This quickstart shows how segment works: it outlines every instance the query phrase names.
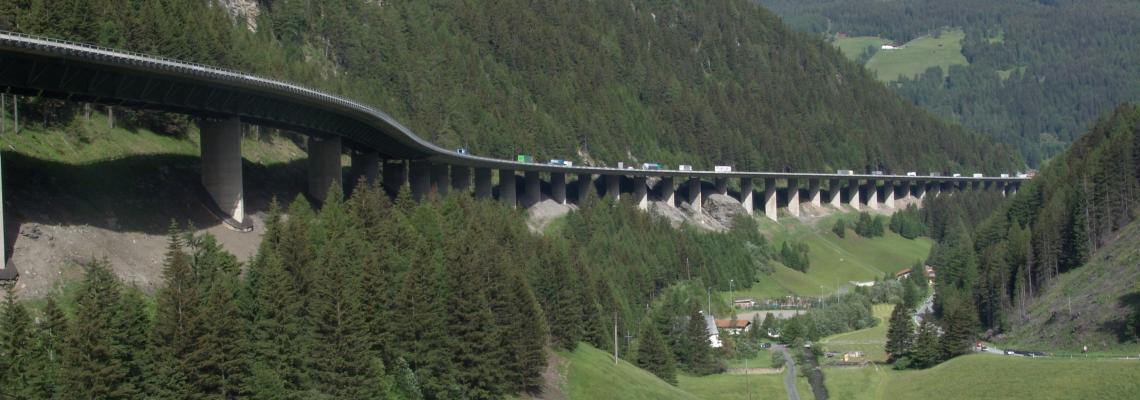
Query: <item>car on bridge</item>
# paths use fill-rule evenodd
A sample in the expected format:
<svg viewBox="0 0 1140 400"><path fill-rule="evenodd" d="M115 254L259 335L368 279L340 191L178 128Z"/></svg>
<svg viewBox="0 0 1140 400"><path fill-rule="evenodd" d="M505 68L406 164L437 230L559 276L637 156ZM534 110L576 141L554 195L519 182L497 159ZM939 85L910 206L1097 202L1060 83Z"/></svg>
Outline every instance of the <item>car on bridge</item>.
<svg viewBox="0 0 1140 400"><path fill-rule="evenodd" d="M732 167L730 166L714 166L714 172L732 172Z"/></svg>
<svg viewBox="0 0 1140 400"><path fill-rule="evenodd" d="M913 176L911 177L917 176L917 173L915 172L908 172L907 171L906 176Z"/></svg>
<svg viewBox="0 0 1140 400"><path fill-rule="evenodd" d="M692 165L685 165L683 164L678 166L678 170L681 171L692 171L693 169Z"/></svg>
<svg viewBox="0 0 1140 400"><path fill-rule="evenodd" d="M641 169L646 170L661 170L665 168L665 166L659 163L644 163L641 165Z"/></svg>
<svg viewBox="0 0 1140 400"><path fill-rule="evenodd" d="M469 154L467 148L462 147L457 149L456 148L456 153L463 155L465 155Z"/></svg>
<svg viewBox="0 0 1140 400"><path fill-rule="evenodd" d="M533 163L533 156L521 154L517 156L516 161L522 163Z"/></svg>
<svg viewBox="0 0 1140 400"><path fill-rule="evenodd" d="M984 177L984 175L980 173L974 173L973 176L973 178L980 178Z"/></svg>
<svg viewBox="0 0 1140 400"><path fill-rule="evenodd" d="M937 172L931 172L930 171L929 176L934 177L940 177L941 175L941 173Z"/></svg>
<svg viewBox="0 0 1140 400"><path fill-rule="evenodd" d="M871 175L882 175L884 174L883 171L879 170L876 170L871 172Z"/></svg>
<svg viewBox="0 0 1140 400"><path fill-rule="evenodd" d="M557 159L553 159L549 161L550 166L551 165L555 165L560 166L570 167L574 166L572 161Z"/></svg>
<svg viewBox="0 0 1140 400"><path fill-rule="evenodd" d="M952 174L952 177L961 177L961 174L959 173L956 173Z"/></svg>
<svg viewBox="0 0 1140 400"><path fill-rule="evenodd" d="M854 175L854 171L852 170L837 170L836 173L838 175Z"/></svg>

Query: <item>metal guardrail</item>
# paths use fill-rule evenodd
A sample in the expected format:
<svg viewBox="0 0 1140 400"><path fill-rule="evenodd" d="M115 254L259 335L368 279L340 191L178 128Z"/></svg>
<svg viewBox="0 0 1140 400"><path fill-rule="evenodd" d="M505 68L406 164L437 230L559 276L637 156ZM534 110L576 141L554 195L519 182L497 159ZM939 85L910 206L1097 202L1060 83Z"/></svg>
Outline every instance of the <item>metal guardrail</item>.
<svg viewBox="0 0 1140 400"><path fill-rule="evenodd" d="M155 69L233 81L285 92L340 106L350 110L373 116L411 141L412 147L419 147L431 158L438 158L461 165L520 170L572 173L588 173L604 175L623 175L693 177L745 177L775 179L841 179L932 181L948 182L981 181L1022 182L1030 179L1015 177L981 177L964 176L958 177L857 174L848 175L823 173L763 172L736 171L728 172L626 169L602 167L578 166L569 167L557 165L528 163L457 153L440 147L423 139L382 111L360 103L317 89L298 84L265 78L226 68L177 60L161 56L15 32L0 30L0 43L6 42L22 47L42 51L62 51L65 55L78 56L67 52L80 53L89 59L130 63L151 67Z"/></svg>

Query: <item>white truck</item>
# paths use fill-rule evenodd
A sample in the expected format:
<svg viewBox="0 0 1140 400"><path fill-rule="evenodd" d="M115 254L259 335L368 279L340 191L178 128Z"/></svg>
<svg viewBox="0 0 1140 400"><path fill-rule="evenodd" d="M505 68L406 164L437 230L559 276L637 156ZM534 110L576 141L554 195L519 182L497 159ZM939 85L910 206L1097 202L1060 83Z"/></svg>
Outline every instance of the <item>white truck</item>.
<svg viewBox="0 0 1140 400"><path fill-rule="evenodd" d="M915 172L908 172L907 171L906 176L913 176L911 177L917 176L917 173Z"/></svg>
<svg viewBox="0 0 1140 400"><path fill-rule="evenodd" d="M999 175L1001 176L999 177L1004 178L1009 178L1010 176L1010 174L1006 173L1004 173Z"/></svg>
<svg viewBox="0 0 1140 400"><path fill-rule="evenodd" d="M984 175L980 173L974 173L973 176L975 178L982 178Z"/></svg>
<svg viewBox="0 0 1140 400"><path fill-rule="evenodd" d="M693 169L693 167L691 165L687 165L683 164L678 166L678 170L681 171L692 171Z"/></svg>
<svg viewBox="0 0 1140 400"><path fill-rule="evenodd" d="M837 169L836 174L841 175L854 175L854 171L852 170L838 170Z"/></svg>
<svg viewBox="0 0 1140 400"><path fill-rule="evenodd" d="M714 172L732 172L732 167L730 166L714 166Z"/></svg>

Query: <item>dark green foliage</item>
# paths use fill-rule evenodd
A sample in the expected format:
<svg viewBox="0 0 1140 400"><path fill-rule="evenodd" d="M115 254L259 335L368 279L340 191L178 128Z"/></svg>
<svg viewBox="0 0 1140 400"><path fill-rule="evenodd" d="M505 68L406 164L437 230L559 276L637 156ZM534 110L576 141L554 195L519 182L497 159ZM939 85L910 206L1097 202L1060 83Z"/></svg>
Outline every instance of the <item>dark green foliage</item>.
<svg viewBox="0 0 1140 400"><path fill-rule="evenodd" d="M34 374L37 354L33 349L36 337L31 317L27 309L22 303L18 303L12 290L8 289L5 294L3 307L0 311L0 387L4 396L10 396L18 398L31 398L36 393L34 383L36 378Z"/></svg>
<svg viewBox="0 0 1140 400"><path fill-rule="evenodd" d="M888 358L888 362L894 362L909 355L913 349L915 337L915 329L913 317L913 309L907 304L898 304L894 308L890 317L885 348Z"/></svg>
<svg viewBox="0 0 1140 400"><path fill-rule="evenodd" d="M123 343L124 335L117 323L119 319L121 295L120 284L105 261L96 261L87 266L86 276L75 298L76 305L74 322L70 327L62 354L61 381L62 385L60 396L64 398L130 398L138 396L140 389L131 384L131 350Z"/></svg>
<svg viewBox="0 0 1140 400"><path fill-rule="evenodd" d="M971 352L979 327L978 318L972 297L963 296L955 303L945 309L942 321L944 331L940 339L940 344L944 359L948 359Z"/></svg>
<svg viewBox="0 0 1140 400"><path fill-rule="evenodd" d="M651 324L642 328L642 336L639 340L637 358L637 366L652 373L668 383L675 385L677 384L676 373L672 353L656 328Z"/></svg>
<svg viewBox="0 0 1140 400"><path fill-rule="evenodd" d="M630 4L556 2L538 8L523 0L464 3L442 1L385 3L383 7L358 2L283 0L263 3L257 32L249 32L242 21L207 1L178 0L72 1L41 0L0 11L0 17L18 15L17 30L235 68L333 91L373 105L445 148L468 147L474 153L510 159L522 151L539 159L585 156L611 165L634 156L670 164L735 165L740 169L777 169L790 165L799 170L821 170L875 164L931 169L965 166L994 170L1013 167L1009 151L935 119L888 90L824 42L787 29L777 16L747 0L721 1L713 4L665 3L638 0ZM123 120L170 134L184 134L189 118L169 114L120 111ZM805 152L804 143L829 143Z"/></svg>
<svg viewBox="0 0 1140 400"><path fill-rule="evenodd" d="M922 221L922 215L917 206L913 204L909 204L905 209L897 211L891 216L889 224L889 229L894 232L907 239L913 239L926 234L926 228Z"/></svg>
<svg viewBox="0 0 1140 400"><path fill-rule="evenodd" d="M842 239L846 237L847 224L844 219L837 219L834 225L833 224L832 232L836 234L836 236Z"/></svg>
<svg viewBox="0 0 1140 400"><path fill-rule="evenodd" d="M782 263L795 270L806 273L810 266L809 249L806 243L794 241L789 246L789 242L784 242L781 246L780 255Z"/></svg>
<svg viewBox="0 0 1140 400"><path fill-rule="evenodd" d="M854 227L856 234L862 237L869 238L878 237L884 235L885 231L882 216L873 216L866 212L861 212L859 215Z"/></svg>
<svg viewBox="0 0 1140 400"><path fill-rule="evenodd" d="M698 308L694 307L686 323L685 329L673 350L680 368L687 372L698 375L705 375L718 372L721 368L713 359L709 340L709 334L705 318Z"/></svg>
<svg viewBox="0 0 1140 400"><path fill-rule="evenodd" d="M943 359L943 352L939 342L939 337L937 331L937 327L926 317L920 325L914 341L914 347L910 357L911 365L916 368L928 368L940 363Z"/></svg>
<svg viewBox="0 0 1140 400"><path fill-rule="evenodd" d="M183 234L172 221L167 251L164 262L163 277L164 285L156 295L156 307L152 338L152 353L154 360L152 386L149 391L155 396L171 398L184 398L194 392L192 385L194 374L193 368L187 361L196 344L200 332L202 295L199 283L189 256L184 250Z"/></svg>
<svg viewBox="0 0 1140 400"><path fill-rule="evenodd" d="M916 77L907 77L894 84L896 91L925 109L1018 148L1030 165L1042 165L1051 157L1058 154L1101 115L1122 103L1140 100L1140 47L1131 39L1140 33L1132 22L1140 18L1140 9L1135 3L1108 0L1074 1L1031 1L997 2L985 0L968 0L947 2L916 0L882 2L874 0L764 0L760 3L772 8L798 30L829 34L841 32L854 36L863 35L881 36L900 44L925 34L936 34L944 27L962 27L966 34L961 51L971 65L952 67L946 71L936 67Z"/></svg>

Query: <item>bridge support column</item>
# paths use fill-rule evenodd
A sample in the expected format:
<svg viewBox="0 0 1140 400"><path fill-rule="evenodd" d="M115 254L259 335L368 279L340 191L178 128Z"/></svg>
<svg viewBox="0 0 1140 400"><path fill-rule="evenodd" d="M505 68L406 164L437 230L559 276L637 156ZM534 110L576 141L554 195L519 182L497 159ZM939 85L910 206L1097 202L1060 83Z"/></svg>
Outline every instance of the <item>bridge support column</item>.
<svg viewBox="0 0 1140 400"><path fill-rule="evenodd" d="M675 207L675 191L676 187L672 176L662 177L662 178L658 185L660 191L661 201L669 207Z"/></svg>
<svg viewBox="0 0 1140 400"><path fill-rule="evenodd" d="M370 185L374 184L378 181L380 172L379 165L380 162L378 153L353 151L351 154L350 176L352 180L350 183L354 189L361 178L364 178L365 183Z"/></svg>
<svg viewBox="0 0 1140 400"><path fill-rule="evenodd" d="M383 185L385 189L391 193L396 194L402 189L406 182L407 178L407 168L404 161L399 161L395 162L385 162L383 168Z"/></svg>
<svg viewBox="0 0 1140 400"><path fill-rule="evenodd" d="M648 193L647 178L644 176L638 176L633 178L634 184L633 192L634 200L640 210L648 210Z"/></svg>
<svg viewBox="0 0 1140 400"><path fill-rule="evenodd" d="M765 216L773 221L778 221L777 201L776 180L773 178L765 178L764 204Z"/></svg>
<svg viewBox="0 0 1140 400"><path fill-rule="evenodd" d="M620 175L604 175L604 181L606 186L605 193L605 197L611 197L615 201L620 199Z"/></svg>
<svg viewBox="0 0 1140 400"><path fill-rule="evenodd" d="M492 170L488 168L477 168L474 170L475 190L474 195L476 199L485 199L492 198L493 194L492 175Z"/></svg>
<svg viewBox="0 0 1140 400"><path fill-rule="evenodd" d="M895 209L896 186L896 182L892 180L884 181L884 204L887 209Z"/></svg>
<svg viewBox="0 0 1140 400"><path fill-rule="evenodd" d="M201 120L200 125L201 129L201 182L212 203L209 208L221 217L226 226L239 231L246 232L252 230L252 225L246 218L244 210L244 198L241 147L241 121L235 117L217 121Z"/></svg>
<svg viewBox="0 0 1140 400"><path fill-rule="evenodd" d="M809 179L809 188L808 193L811 204L817 207L821 206L821 198L820 179Z"/></svg>
<svg viewBox="0 0 1140 400"><path fill-rule="evenodd" d="M566 177L565 173L550 173L551 197L556 203L565 205L567 203L566 190Z"/></svg>
<svg viewBox="0 0 1140 400"><path fill-rule="evenodd" d="M869 179L865 184L866 199L866 203L869 208L874 209L878 209L878 181L873 179Z"/></svg>
<svg viewBox="0 0 1140 400"><path fill-rule="evenodd" d="M748 215L752 215L754 211L753 196L754 186L752 178L740 178L740 185L741 189L740 194L740 200L743 207Z"/></svg>
<svg viewBox="0 0 1140 400"><path fill-rule="evenodd" d="M524 184L525 186L524 197L521 202L524 208L528 208L540 202L541 200L541 181L538 171L524 171Z"/></svg>
<svg viewBox="0 0 1140 400"><path fill-rule="evenodd" d="M848 203L851 207L857 211L860 210L861 202L861 198L860 185L858 179L853 179L848 181L847 192L848 190Z"/></svg>
<svg viewBox="0 0 1140 400"><path fill-rule="evenodd" d="M924 201L926 195L926 191L927 183L922 181L918 181L920 182L915 182L914 188L913 197L920 203ZM907 193L910 193L909 189Z"/></svg>
<svg viewBox="0 0 1140 400"><path fill-rule="evenodd" d="M469 189L471 182L471 168L457 165L453 165L451 168L451 186L454 191L460 193L466 193Z"/></svg>
<svg viewBox="0 0 1140 400"><path fill-rule="evenodd" d="M499 169L499 201L512 207L516 207L516 176L514 170L504 169Z"/></svg>
<svg viewBox="0 0 1140 400"><path fill-rule="evenodd" d="M1007 186L1007 196L1013 196L1017 194L1020 184L1021 183L1011 183L1011 184Z"/></svg>
<svg viewBox="0 0 1140 400"><path fill-rule="evenodd" d="M339 137L319 139L314 137L309 137L307 144L308 149L308 185L309 193L317 202L323 202L326 198L330 187L340 188L342 176L341 157L341 141Z"/></svg>
<svg viewBox="0 0 1140 400"><path fill-rule="evenodd" d="M418 201L425 200L432 192L432 166L430 162L426 160L416 160L410 162L409 175L409 180L412 198Z"/></svg>
<svg viewBox="0 0 1140 400"><path fill-rule="evenodd" d="M695 212L699 213L703 212L702 200L701 185L700 177L690 177L688 183L688 195L691 206Z"/></svg>
<svg viewBox="0 0 1140 400"><path fill-rule="evenodd" d="M727 178L715 178L714 183L715 181L715 191L717 194L726 195L727 193Z"/></svg>
<svg viewBox="0 0 1140 400"><path fill-rule="evenodd" d="M828 203L834 208L840 208L842 204L841 187L842 181L838 179L830 179L829 182L828 194L829 196Z"/></svg>
<svg viewBox="0 0 1140 400"><path fill-rule="evenodd" d="M787 209L792 216L799 217L800 215L800 205L799 182L795 179L787 179L788 185L787 191L788 203Z"/></svg>
<svg viewBox="0 0 1140 400"><path fill-rule="evenodd" d="M576 185L578 190L578 203L581 204L583 203L590 192L593 183L591 174L578 174Z"/></svg>
<svg viewBox="0 0 1140 400"><path fill-rule="evenodd" d="M449 165L440 163L431 165L431 190L437 199L442 199L446 197L449 191L450 185L450 170Z"/></svg>

